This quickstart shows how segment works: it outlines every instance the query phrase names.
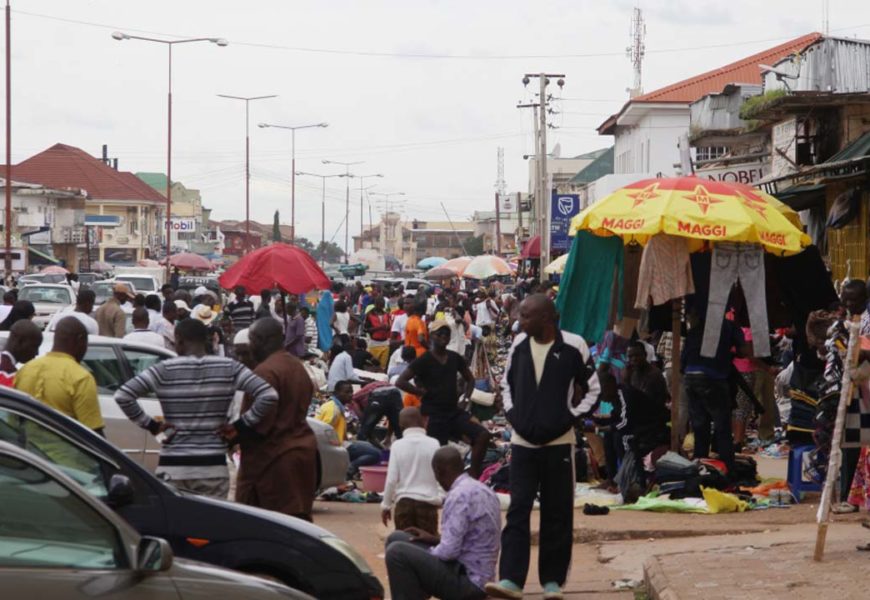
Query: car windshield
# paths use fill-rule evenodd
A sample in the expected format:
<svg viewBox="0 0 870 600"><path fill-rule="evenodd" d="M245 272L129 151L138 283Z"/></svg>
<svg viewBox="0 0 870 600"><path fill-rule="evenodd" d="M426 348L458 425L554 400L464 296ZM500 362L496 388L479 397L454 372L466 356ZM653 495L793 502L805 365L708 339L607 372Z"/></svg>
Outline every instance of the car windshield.
<svg viewBox="0 0 870 600"><path fill-rule="evenodd" d="M115 277L117 281L131 282L137 291L146 292L156 291L157 289L153 277L119 275Z"/></svg>
<svg viewBox="0 0 870 600"><path fill-rule="evenodd" d="M19 296L19 300L27 300L34 303L72 304L71 290L63 287L53 287L38 285L28 285L21 289Z"/></svg>

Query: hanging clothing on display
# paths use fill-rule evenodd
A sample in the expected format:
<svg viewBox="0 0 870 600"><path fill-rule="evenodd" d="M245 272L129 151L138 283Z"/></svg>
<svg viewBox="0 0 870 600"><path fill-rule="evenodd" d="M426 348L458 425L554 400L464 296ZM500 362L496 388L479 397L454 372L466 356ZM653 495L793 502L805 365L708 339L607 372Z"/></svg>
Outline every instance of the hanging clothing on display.
<svg viewBox="0 0 870 600"><path fill-rule="evenodd" d="M620 299L617 309L620 320L622 316L623 256L622 241L618 236L600 237L586 231L577 231L561 281L556 302L560 315L560 328L581 335L590 345L600 340L607 326L610 304L614 282L618 283L617 294Z"/></svg>
<svg viewBox="0 0 870 600"><path fill-rule="evenodd" d="M690 263L687 238L659 234L651 237L643 251L640 266L635 307L641 309L648 308L651 299L651 305L660 305L673 299L682 297L695 292Z"/></svg>
<svg viewBox="0 0 870 600"><path fill-rule="evenodd" d="M709 296L701 352L703 357L712 357L716 355L723 321L729 297L734 284L739 281L743 290L752 331L754 357L770 356L770 340L765 293L765 278L763 252L761 245L723 242L714 244L711 262Z"/></svg>

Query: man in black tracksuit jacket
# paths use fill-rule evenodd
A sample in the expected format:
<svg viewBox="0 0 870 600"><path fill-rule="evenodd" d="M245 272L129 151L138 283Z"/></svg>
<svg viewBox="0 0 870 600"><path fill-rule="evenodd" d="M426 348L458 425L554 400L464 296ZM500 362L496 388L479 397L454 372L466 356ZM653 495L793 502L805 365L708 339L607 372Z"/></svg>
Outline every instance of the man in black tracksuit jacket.
<svg viewBox="0 0 870 600"><path fill-rule="evenodd" d="M558 330L556 309L552 301L541 293L526 298L521 305L519 322L523 332L516 337L510 351L502 384L502 398L507 418L513 428L510 470L511 502L502 536L502 548L499 568L501 581L486 585L486 592L493 597L514 599L521 598L529 566L530 546L530 515L535 498L540 490L540 548L538 566L540 582L544 589L544 598L559 600L570 564L573 541L574 476L574 424L580 415L591 412L597 403L600 387L587 344L579 335Z"/></svg>

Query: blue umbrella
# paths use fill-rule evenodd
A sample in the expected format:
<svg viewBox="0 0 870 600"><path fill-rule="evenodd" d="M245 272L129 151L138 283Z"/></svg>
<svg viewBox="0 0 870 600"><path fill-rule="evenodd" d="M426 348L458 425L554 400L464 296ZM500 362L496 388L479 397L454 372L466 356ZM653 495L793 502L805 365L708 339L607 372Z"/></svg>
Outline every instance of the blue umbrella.
<svg viewBox="0 0 870 600"><path fill-rule="evenodd" d="M439 266L447 261L447 259L440 257L433 256L423 259L417 263L417 267L421 269L428 269L433 268Z"/></svg>

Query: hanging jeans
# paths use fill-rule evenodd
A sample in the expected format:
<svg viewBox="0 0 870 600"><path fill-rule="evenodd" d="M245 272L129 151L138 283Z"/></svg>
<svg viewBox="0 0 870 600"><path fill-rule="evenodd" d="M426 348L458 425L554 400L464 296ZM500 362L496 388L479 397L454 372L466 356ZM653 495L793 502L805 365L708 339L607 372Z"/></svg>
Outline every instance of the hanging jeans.
<svg viewBox="0 0 870 600"><path fill-rule="evenodd" d="M709 295L701 352L702 357L715 357L718 347L728 299L733 285L739 280L745 297L752 333L754 357L770 356L769 330L766 305L763 251L759 245L728 243L714 244L711 263Z"/></svg>

